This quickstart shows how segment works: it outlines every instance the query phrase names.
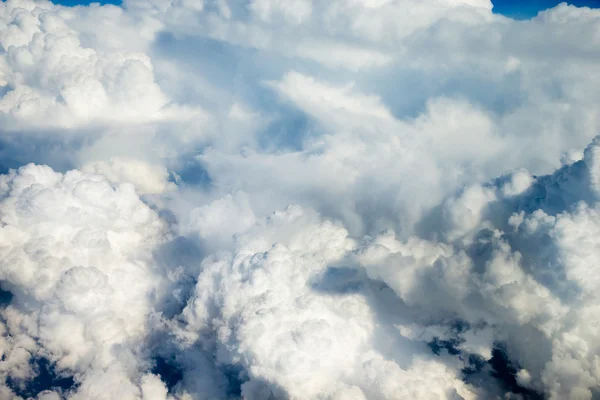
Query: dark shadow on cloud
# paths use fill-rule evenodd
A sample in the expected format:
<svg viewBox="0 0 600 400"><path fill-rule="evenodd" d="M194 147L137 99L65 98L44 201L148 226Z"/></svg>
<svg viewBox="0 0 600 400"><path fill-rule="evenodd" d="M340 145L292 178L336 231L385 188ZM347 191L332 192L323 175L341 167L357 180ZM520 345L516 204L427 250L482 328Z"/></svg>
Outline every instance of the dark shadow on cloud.
<svg viewBox="0 0 600 400"><path fill-rule="evenodd" d="M484 211L483 219L492 221L495 226L506 232L503 237L510 244L513 251L519 251L523 257L522 264L525 271L535 277L537 281L545 286L564 302L568 303L576 299L579 293L577 285L567 279L562 259L551 237L545 232L531 236L525 235L522 229L515 231L508 223L510 216L514 213L524 212L530 214L538 209L552 217L571 210L582 201L588 204L594 204L595 200L590 188L590 181L589 170L584 161L579 161L572 164L562 167L553 174L535 178L535 182L524 193L514 196L506 197L499 201L491 203ZM490 182L490 186L499 187L503 185L507 177L502 177ZM480 245L484 245L485 241L480 241Z"/></svg>
<svg viewBox="0 0 600 400"><path fill-rule="evenodd" d="M243 104L253 111L260 110L262 119L270 118L272 122L257 133L257 147L264 151L299 150L307 138L322 134L316 123L303 112L285 100L265 82L281 80L287 72L292 70L305 74L318 77L325 75L335 80L339 80L339 76L310 60L286 57L275 52L263 51L239 46L205 37L191 36L179 36L164 32L158 35L153 45L152 51L155 57L177 63L177 67L194 81L176 85L161 84L164 90L180 104L194 103L214 112L226 114L233 103ZM167 79L157 63L156 71L159 83ZM251 137L245 138L243 132L237 132L242 139L250 141Z"/></svg>
<svg viewBox="0 0 600 400"><path fill-rule="evenodd" d="M177 64L178 69L190 77L194 82L187 81L175 87L171 85L160 85L178 102L183 104L200 101L203 105L209 108L229 105L233 99L248 99L250 104L258 104L266 89L261 82L266 80L279 78L277 62L271 58L276 59L281 56L261 53L257 50L233 45L229 43L212 39L208 37L176 35L167 32L163 32L158 34L152 48L153 56L159 60L164 59ZM160 65L156 65L159 85L166 78L161 72ZM197 85L208 90L199 92L194 91Z"/></svg>
<svg viewBox="0 0 600 400"><path fill-rule="evenodd" d="M509 358L505 344L499 343L495 343L492 352L492 358L487 361L478 355L465 353L459 349L462 340L455 338L451 338L444 341L436 337L433 340L427 343L433 353L439 356L444 352L450 355L455 356L465 361L466 365L462 371L466 383L472 383L479 387L485 387L489 390L499 389L503 393L504 397L509 393L521 396L523 400L543 400L544 396L536 391L526 388L520 385L517 380L517 373L520 368L516 363ZM494 382L482 382L480 381L492 379Z"/></svg>
<svg viewBox="0 0 600 400"><path fill-rule="evenodd" d="M516 377L519 367L520 366L514 364L509 358L505 347L501 344L497 343L495 348L492 351L492 358L488 362L491 366L493 371L492 376L502 383L502 386L509 392L522 395L524 399L541 400L544 398L541 394L532 390L525 388L518 384Z"/></svg>
<svg viewBox="0 0 600 400"><path fill-rule="evenodd" d="M185 96L186 90L188 94L193 85L182 85L175 88L171 87L166 89L181 89L172 93L174 99L181 103L199 99L209 104L222 102L229 104L232 99L239 99L258 109L269 110L274 106L272 97L266 94L272 91L263 83L281 79L288 71L294 71L311 76L330 79L334 82L343 83L353 75L336 70L329 70L320 64L308 59L286 56L278 52L245 47L203 36L178 35L168 32L161 32L156 37L151 50L154 57L159 60L168 60L176 64L184 72L200 83L213 86L220 89L225 96L221 98L210 97L205 93L196 93L192 96ZM157 67L158 82L165 78L161 73L160 66Z"/></svg>
<svg viewBox="0 0 600 400"><path fill-rule="evenodd" d="M45 391L56 391L60 393L65 393L77 389L77 385L72 375L57 371L54 364L47 358L40 356L34 356L30 361L30 365L35 377L31 379L18 379L14 378L9 375L6 379L6 384L15 394L24 398L32 398ZM11 291L0 288L0 309L6 308L12 301L14 296ZM5 361L5 355L2 355L0 361ZM0 281L0 286L4 286L5 282Z"/></svg>
<svg viewBox="0 0 600 400"><path fill-rule="evenodd" d="M427 75L424 71L404 68L394 64L394 65L381 69L375 81L370 74L359 74L358 83L363 90L368 93L377 93L393 115L399 119L408 119L416 117L425 110L426 103L435 89L435 77Z"/></svg>
<svg viewBox="0 0 600 400"><path fill-rule="evenodd" d="M428 352L427 343L420 341L414 341L402 336L396 326L416 322L425 322L431 318L420 310L411 308L404 303L388 285L381 281L370 279L363 268L355 268L343 266L330 266L311 284L311 288L319 293L334 296L360 295L364 297L375 319L371 346L376 350L390 359L402 368L409 368L414 356Z"/></svg>
<svg viewBox="0 0 600 400"><path fill-rule="evenodd" d="M222 368L225 376L228 382L227 394L229 398L240 398L242 393L242 385L249 380L247 373L242 366L238 365L227 365Z"/></svg>
<svg viewBox="0 0 600 400"><path fill-rule="evenodd" d="M258 147L261 151L274 152L301 151L305 146L306 141L323 134L324 132L317 122L291 104L280 100L276 94L272 92L265 92L265 98L272 102L271 110L275 113L273 121L264 129L258 132Z"/></svg>
<svg viewBox="0 0 600 400"><path fill-rule="evenodd" d="M479 71L468 65L458 65L453 68L447 67L443 71L424 68L411 68L394 63L380 70L376 80L372 80L372 74L358 74L358 88L367 93L377 93L394 116L399 119L413 119L426 111L426 105L428 100L441 97L468 99L470 103L482 108L495 115L504 115L521 107L528 97L522 87L522 78L519 71L502 75L500 83L497 76L483 70ZM418 59L421 55L415 54L413 58Z"/></svg>
<svg viewBox="0 0 600 400"><path fill-rule="evenodd" d="M289 395L285 389L277 383L268 381L262 378L256 378L245 382L242 386L242 390L247 396L243 398L252 398L268 400L288 400L290 399Z"/></svg>
<svg viewBox="0 0 600 400"><path fill-rule="evenodd" d="M158 356L153 359L153 366L151 373L158 375L165 384L169 392L173 393L178 383L182 381L184 376L184 371L174 358L165 358ZM227 365L221 368L224 375L228 382L227 393L227 398L232 399L240 398L242 391L242 385L248 381L247 374L241 366L237 365Z"/></svg>
<svg viewBox="0 0 600 400"><path fill-rule="evenodd" d="M183 378L183 373L182 369L178 366L174 360L168 359L158 356L153 359L153 368L151 369L151 373L158 375L165 384L170 393L172 391L176 384L180 382Z"/></svg>
<svg viewBox="0 0 600 400"><path fill-rule="evenodd" d="M14 296L13 295L10 291L4 290L0 288L0 309L5 308L10 304Z"/></svg>
<svg viewBox="0 0 600 400"><path fill-rule="evenodd" d="M176 344L169 335L164 336L155 331L148 340L148 351L152 354L150 362L150 372L159 376L171 394L179 393L184 388L191 389L193 394L196 380L203 380L229 399L239 399L242 391L242 385L249 381L248 374L241 365L222 365L217 362L214 348L203 350L203 345L199 342L190 349L183 349ZM201 333L201 337L208 338L215 333L207 330ZM205 394L200 396L204 399Z"/></svg>
<svg viewBox="0 0 600 400"><path fill-rule="evenodd" d="M499 200L491 203L483 210L482 220L490 220L494 226L506 232L512 230L508 220L513 213L518 213L522 211L529 214L539 209L551 216L555 216L563 212L570 210L581 201L591 204L595 203L595 198L590 189L590 178L589 171L584 161L577 161L572 164L563 166L552 174L541 176L533 176L535 180L527 190L520 194L512 196L506 196ZM416 225L416 231L419 236L425 238L432 238L434 234L444 228L444 202L429 211ZM511 179L511 175L507 174L483 184L483 187L492 189L501 187ZM462 188L454 196L459 196L468 188Z"/></svg>
<svg viewBox="0 0 600 400"><path fill-rule="evenodd" d="M32 131L6 131L0 129L0 173L6 173L10 169L14 169L30 163L49 165L57 172L65 172L76 167L75 153L85 145L93 142L99 135L95 129L83 129L76 131L71 130L47 129Z"/></svg>
<svg viewBox="0 0 600 400"><path fill-rule="evenodd" d="M441 339L438 337L434 337L427 345L435 355L440 355L444 351L453 356L457 356L463 353L459 350L459 346L465 341L459 337L459 334L463 333L469 329L470 325L465 321L457 320L447 324L449 331L454 336L447 339Z"/></svg>
<svg viewBox="0 0 600 400"><path fill-rule="evenodd" d="M199 153L193 153L183 154L176 159L171 167L171 173L169 180L178 184L184 183L183 184L201 188L207 190L211 188L213 182L207 171L197 157L201 150L199 150Z"/></svg>
<svg viewBox="0 0 600 400"><path fill-rule="evenodd" d="M13 89L10 86L6 85L4 86L0 85L0 98L4 96L7 93ZM4 53L5 52L0 52L0 54Z"/></svg>
<svg viewBox="0 0 600 400"><path fill-rule="evenodd" d="M589 169L583 160L562 167L552 174L536 177L530 187L521 194L504 197L487 205L482 212L481 221L491 221L494 227L504 232L502 238L510 244L512 251L519 251L522 256L521 265L525 272L533 277L566 304L576 300L580 292L578 286L567 279L563 261L553 239L542 229L533 235L524 233L523 227L516 231L508 222L511 215L523 212L528 215L538 210L555 217L564 212L570 211L581 202L595 204L595 197L590 188L592 184ZM483 273L494 247L492 238L494 233L489 229L485 228L476 233L476 241L466 249L468 255L474 260L476 272ZM428 212L417 224L416 229L418 236L429 239L437 239L438 233L446 229L444 202ZM500 188L510 180L510 175L505 175L482 185L491 189Z"/></svg>
<svg viewBox="0 0 600 400"><path fill-rule="evenodd" d="M186 237L178 236L158 247L154 252L153 257L156 267L157 273L177 276L173 279L165 279L165 282L169 282L165 288L161 292L164 297L155 299L156 308L167 318L173 318L181 313L187 304L189 298L193 295L200 264L205 255L204 251L200 248L196 242Z"/></svg>
<svg viewBox="0 0 600 400"><path fill-rule="evenodd" d="M568 280L559 254L548 235L530 237L523 237L516 233L503 234L503 239L507 240L513 252L519 251L522 257L520 264L524 272L534 277L537 282L543 285L566 304L577 299L580 290L575 283ZM483 229L476 234L472 244L465 249L468 256L474 261L474 274L485 275L488 264L497 248L494 231L490 229Z"/></svg>
<svg viewBox="0 0 600 400"><path fill-rule="evenodd" d="M543 395L519 385L516 378L519 367L509 357L505 344L496 343L492 351L492 357L488 362L479 356L463 352L459 347L462 341L459 335L470 328L468 322L457 320L450 322L441 320L437 322L446 326L451 334L449 338L441 339L437 337L426 343L408 340L400 335L398 330L393 328L396 324L408 321L417 321L428 316L420 316L419 310L412 310L404 304L386 284L368 278L363 270L347 267L332 266L325 270L311 285L314 291L335 296L343 296L357 294L365 296L377 320L373 343L374 348L392 359L403 368L409 367L413 355L418 352L423 353L428 348L433 356L440 356L440 362L456 357L464 361L466 366L463 370L465 383L473 383L492 391L500 391L502 395L510 393L520 395L524 399L539 400L543 399Z"/></svg>
<svg viewBox="0 0 600 400"><path fill-rule="evenodd" d="M366 277L360 272L362 271L349 267L328 267L311 285L312 290L319 292L337 296L344 296L349 294L360 293L363 291Z"/></svg>
<svg viewBox="0 0 600 400"><path fill-rule="evenodd" d="M427 343L433 353L439 356L444 350L449 354L455 356L461 353L458 347L460 345L460 341L456 339L442 340L438 337L434 337L433 340Z"/></svg>
<svg viewBox="0 0 600 400"><path fill-rule="evenodd" d="M75 390L77 385L72 376L62 374L57 372L54 365L47 359L43 357L37 357L32 359L30 363L36 376L30 380L18 380L9 376L6 380L6 385L19 396L26 398L35 397L40 393L47 390L52 390L64 393Z"/></svg>

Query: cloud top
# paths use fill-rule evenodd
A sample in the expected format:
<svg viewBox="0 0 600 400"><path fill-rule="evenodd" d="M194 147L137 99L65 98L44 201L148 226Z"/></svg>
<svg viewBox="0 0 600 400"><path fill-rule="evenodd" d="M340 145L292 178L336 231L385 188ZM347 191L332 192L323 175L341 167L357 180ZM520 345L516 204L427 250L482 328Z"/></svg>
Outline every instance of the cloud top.
<svg viewBox="0 0 600 400"><path fill-rule="evenodd" d="M493 14L489 0L337 0L329 1L127 0L121 5L60 6L44 0L9 0L0 4L0 397L4 399L68 400L340 399L595 399L600 385L598 238L600 231L600 148L599 11L562 4L524 22Z"/></svg>

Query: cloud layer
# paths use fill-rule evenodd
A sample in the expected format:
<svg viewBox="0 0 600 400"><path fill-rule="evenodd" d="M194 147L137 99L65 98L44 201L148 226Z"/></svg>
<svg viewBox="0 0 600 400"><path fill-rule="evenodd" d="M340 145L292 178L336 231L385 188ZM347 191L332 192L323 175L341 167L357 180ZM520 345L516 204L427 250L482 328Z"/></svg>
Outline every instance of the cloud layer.
<svg viewBox="0 0 600 400"><path fill-rule="evenodd" d="M561 4L525 22L493 14L489 0L338 0L327 2L307 0L126 0L123 5L63 7L44 0L8 0L0 4L0 398L182 400L219 399L594 399L600 397L600 281L595 270L600 256L600 78L600 11Z"/></svg>

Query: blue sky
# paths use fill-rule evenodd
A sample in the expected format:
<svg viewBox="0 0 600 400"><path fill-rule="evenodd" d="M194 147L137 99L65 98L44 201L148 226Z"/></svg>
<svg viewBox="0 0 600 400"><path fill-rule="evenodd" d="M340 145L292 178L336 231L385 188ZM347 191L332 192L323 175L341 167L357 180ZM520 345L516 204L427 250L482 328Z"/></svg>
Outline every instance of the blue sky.
<svg viewBox="0 0 600 400"><path fill-rule="evenodd" d="M560 3L560 0L494 0L494 12L518 19L523 19L533 17L541 10L553 7ZM93 2L98 2L104 4L121 4L122 0L54 0L55 3L71 6L81 4L89 4ZM579 6L596 7L600 7L600 0L572 0L567 3Z"/></svg>
<svg viewBox="0 0 600 400"><path fill-rule="evenodd" d="M507 16L520 19L533 17L540 11L546 9L551 8L564 1L556 0L492 0L494 5L494 10L496 13L503 14ZM600 7L600 0L570 0L566 2L581 7L584 6L596 8Z"/></svg>

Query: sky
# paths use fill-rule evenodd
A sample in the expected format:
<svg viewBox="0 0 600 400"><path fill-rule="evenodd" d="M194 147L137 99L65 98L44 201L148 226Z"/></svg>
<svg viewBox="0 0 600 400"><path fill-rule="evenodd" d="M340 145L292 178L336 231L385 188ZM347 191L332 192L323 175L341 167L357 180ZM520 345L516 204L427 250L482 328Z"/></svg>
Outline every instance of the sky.
<svg viewBox="0 0 600 400"><path fill-rule="evenodd" d="M526 1L514 0L493 0L494 12L516 19L528 19L535 16L538 12L555 6L563 1L557 0L530 0ZM93 2L97 2L101 4L121 4L122 0L105 0L99 1L77 0L58 0L54 3L69 6L89 4ZM600 0L571 0L566 3L580 7L587 7L596 8L600 7Z"/></svg>
<svg viewBox="0 0 600 400"><path fill-rule="evenodd" d="M523 19L530 18L536 15L540 11L554 7L562 1L552 0L530 0L526 1L512 0L493 0L494 8L494 12L514 18ZM573 0L566 2L579 7L585 7L596 8L600 7L600 1L596 0Z"/></svg>
<svg viewBox="0 0 600 400"><path fill-rule="evenodd" d="M600 140L600 10L562 3L538 13L522 5L504 12L524 20L500 16L490 0L126 0L126 6L63 7L46 0L9 0L0 2L0 400L214 400L561 399L600 400Z"/></svg>

